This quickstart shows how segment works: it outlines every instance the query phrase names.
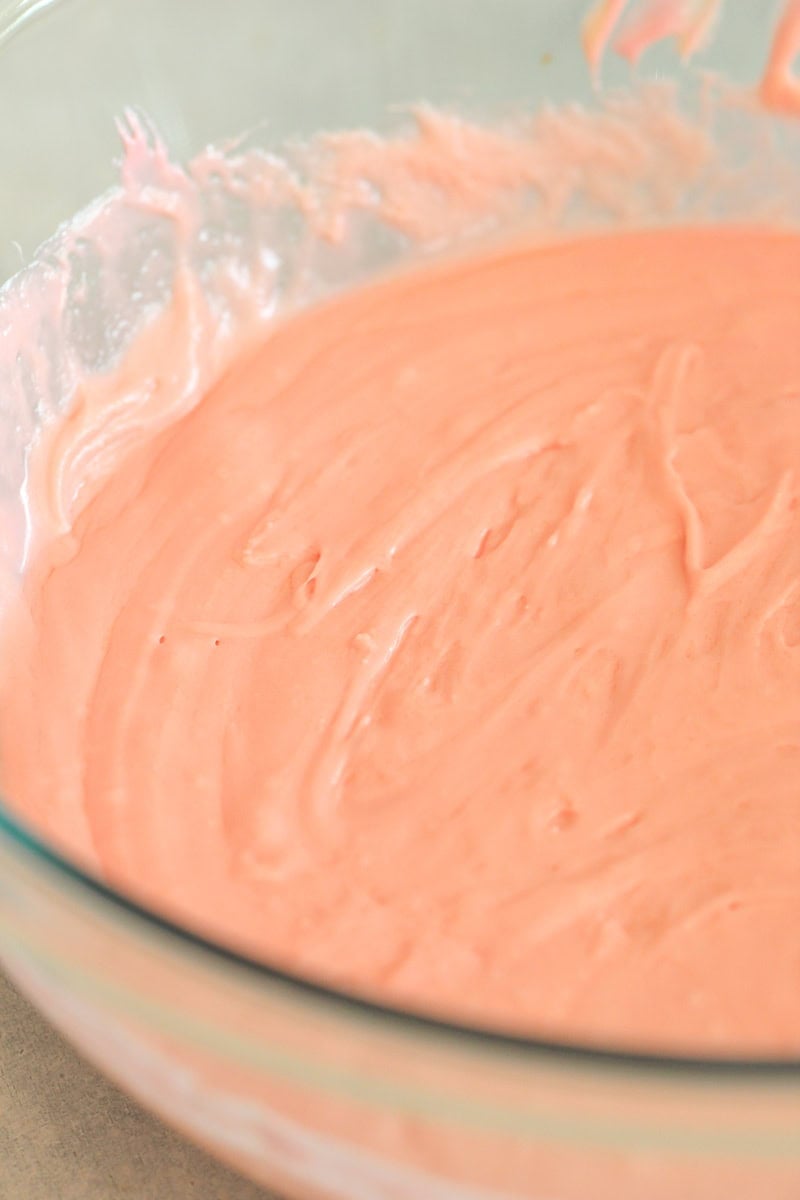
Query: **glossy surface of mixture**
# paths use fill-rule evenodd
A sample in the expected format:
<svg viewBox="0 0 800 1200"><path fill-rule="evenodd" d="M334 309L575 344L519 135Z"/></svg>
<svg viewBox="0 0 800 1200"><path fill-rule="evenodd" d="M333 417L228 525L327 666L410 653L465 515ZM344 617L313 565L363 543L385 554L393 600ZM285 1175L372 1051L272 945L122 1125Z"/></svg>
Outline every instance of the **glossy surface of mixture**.
<svg viewBox="0 0 800 1200"><path fill-rule="evenodd" d="M19 610L4 625L2 686L4 787L23 813L116 884L249 951L388 999L527 1032L673 1048L800 1052L798 780L800 769L800 236L757 229L695 229L600 235L557 244L521 243L410 272L290 318L179 420L129 451L116 443L117 466L64 535L36 546Z"/></svg>

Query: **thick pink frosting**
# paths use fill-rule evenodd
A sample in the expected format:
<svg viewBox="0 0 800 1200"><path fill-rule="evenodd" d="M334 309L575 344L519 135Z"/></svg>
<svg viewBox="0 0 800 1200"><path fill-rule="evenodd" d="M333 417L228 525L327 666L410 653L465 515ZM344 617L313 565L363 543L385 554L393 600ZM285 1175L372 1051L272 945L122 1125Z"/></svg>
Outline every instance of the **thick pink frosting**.
<svg viewBox="0 0 800 1200"><path fill-rule="evenodd" d="M4 624L1 742L5 789L32 820L112 880L204 929L254 952L390 999L517 1029L650 1046L768 1052L800 1051L797 800L800 728L800 236L754 227L700 227L511 244L404 273L283 320L188 411L141 426L136 440L113 438L78 512L34 542L20 605ZM51 443L47 470L31 476L33 511L45 511L76 458L79 411ZM169 374L169 337L150 339L151 379Z"/></svg>

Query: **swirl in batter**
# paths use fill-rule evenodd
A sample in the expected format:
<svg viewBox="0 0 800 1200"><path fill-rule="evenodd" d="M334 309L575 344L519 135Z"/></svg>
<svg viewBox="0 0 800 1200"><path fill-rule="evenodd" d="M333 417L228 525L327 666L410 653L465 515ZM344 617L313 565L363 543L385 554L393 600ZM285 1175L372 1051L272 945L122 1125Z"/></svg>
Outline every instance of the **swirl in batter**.
<svg viewBox="0 0 800 1200"><path fill-rule="evenodd" d="M800 838L800 236L754 228L692 229L597 235L554 244L521 243L410 271L289 318L213 387L198 406L124 455L66 533L40 543L28 568L20 608L5 626L2 692L4 785L18 807L117 884L250 951L389 999L519 1030L660 1046L800 1052Z"/></svg>

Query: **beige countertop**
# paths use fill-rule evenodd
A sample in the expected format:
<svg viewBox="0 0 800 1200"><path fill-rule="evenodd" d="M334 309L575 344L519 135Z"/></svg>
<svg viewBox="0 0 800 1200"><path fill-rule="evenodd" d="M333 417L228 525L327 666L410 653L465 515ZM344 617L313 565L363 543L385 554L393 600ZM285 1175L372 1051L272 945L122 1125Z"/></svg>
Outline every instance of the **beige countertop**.
<svg viewBox="0 0 800 1200"><path fill-rule="evenodd" d="M0 974L0 1200L270 1200L266 1193L229 1172L149 1116L77 1056Z"/></svg>

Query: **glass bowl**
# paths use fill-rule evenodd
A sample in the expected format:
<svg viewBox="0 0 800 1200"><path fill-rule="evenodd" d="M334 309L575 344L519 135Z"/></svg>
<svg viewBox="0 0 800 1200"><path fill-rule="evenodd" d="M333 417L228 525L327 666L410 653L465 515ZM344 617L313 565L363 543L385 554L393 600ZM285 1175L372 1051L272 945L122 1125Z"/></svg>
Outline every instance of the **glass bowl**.
<svg viewBox="0 0 800 1200"><path fill-rule="evenodd" d="M113 890L58 846L45 843L10 806L0 806L0 958L12 977L73 1044L147 1106L250 1176L296 1200L735 1200L795 1200L800 1193L800 1062L680 1059L510 1036L395 1010L251 960ZM392 129L409 103L423 99L485 119L521 106L596 101L579 43L585 0L174 0L20 0L0 5L0 230L0 281L32 261L54 268L59 242L37 249L58 226L118 182L119 133L115 122L131 107L149 114L179 162L242 132L267 149L332 128ZM754 80L766 51L773 6L752 0L733 6L705 60L739 81ZM27 412L11 411L9 375L0 373L3 515L23 519L23 458L44 413L40 396L30 396ZM686 81L674 53L658 46L641 71ZM358 278L382 269L398 250L382 250L358 261ZM338 261L325 286L335 289L356 276ZM627 68L609 62L609 78L623 83Z"/></svg>

